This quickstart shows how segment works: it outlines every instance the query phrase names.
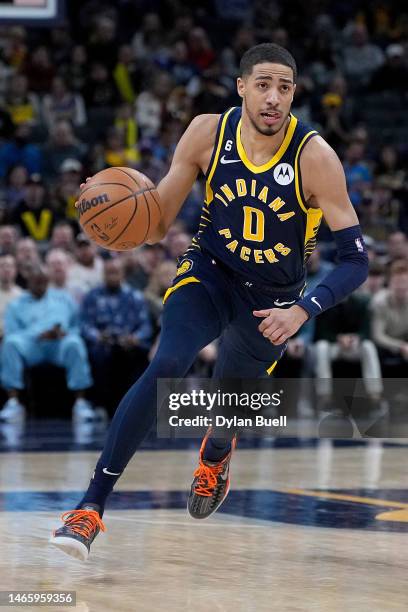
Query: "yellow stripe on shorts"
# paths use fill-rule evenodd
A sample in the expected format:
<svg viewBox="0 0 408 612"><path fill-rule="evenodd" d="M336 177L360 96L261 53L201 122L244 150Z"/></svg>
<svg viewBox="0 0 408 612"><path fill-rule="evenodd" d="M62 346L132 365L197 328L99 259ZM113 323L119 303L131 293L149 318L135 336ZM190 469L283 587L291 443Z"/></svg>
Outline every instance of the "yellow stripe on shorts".
<svg viewBox="0 0 408 612"><path fill-rule="evenodd" d="M189 277L188 277L181 280L173 286L167 289L163 299L163 304L164 304L170 295L180 287L187 284L192 283L198 283L201 281L200 280L193 276Z"/></svg>
<svg viewBox="0 0 408 612"><path fill-rule="evenodd" d="M271 375L276 366L278 362L276 360L267 370L267 374L270 375Z"/></svg>

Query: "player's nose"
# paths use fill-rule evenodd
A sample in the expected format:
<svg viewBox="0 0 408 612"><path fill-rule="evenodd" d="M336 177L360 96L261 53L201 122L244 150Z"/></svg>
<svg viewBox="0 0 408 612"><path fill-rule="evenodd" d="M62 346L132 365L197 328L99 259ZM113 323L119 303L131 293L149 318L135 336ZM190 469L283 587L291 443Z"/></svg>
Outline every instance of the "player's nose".
<svg viewBox="0 0 408 612"><path fill-rule="evenodd" d="M268 93L266 100L267 103L274 106L278 104L280 100L278 90L274 88L269 88Z"/></svg>

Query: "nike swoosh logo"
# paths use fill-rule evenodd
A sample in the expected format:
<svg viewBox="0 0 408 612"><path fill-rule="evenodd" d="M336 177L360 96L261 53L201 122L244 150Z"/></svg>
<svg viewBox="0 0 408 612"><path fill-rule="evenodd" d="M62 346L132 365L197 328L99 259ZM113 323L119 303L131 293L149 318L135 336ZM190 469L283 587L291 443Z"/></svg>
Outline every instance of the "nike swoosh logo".
<svg viewBox="0 0 408 612"><path fill-rule="evenodd" d="M273 304L279 307L281 306L294 304L296 301L296 300L285 302L280 302L279 300L275 300Z"/></svg>
<svg viewBox="0 0 408 612"><path fill-rule="evenodd" d="M220 160L221 164L224 164L237 163L241 161L240 159L234 160L229 160L225 159L225 155L223 155Z"/></svg>
<svg viewBox="0 0 408 612"><path fill-rule="evenodd" d="M311 297L311 301L317 305L320 309L321 311L322 309L322 308L318 301L317 302L317 298L315 297Z"/></svg>
<svg viewBox="0 0 408 612"><path fill-rule="evenodd" d="M103 468L103 473L107 474L108 475L120 475L120 473L113 473L107 470L107 468Z"/></svg>

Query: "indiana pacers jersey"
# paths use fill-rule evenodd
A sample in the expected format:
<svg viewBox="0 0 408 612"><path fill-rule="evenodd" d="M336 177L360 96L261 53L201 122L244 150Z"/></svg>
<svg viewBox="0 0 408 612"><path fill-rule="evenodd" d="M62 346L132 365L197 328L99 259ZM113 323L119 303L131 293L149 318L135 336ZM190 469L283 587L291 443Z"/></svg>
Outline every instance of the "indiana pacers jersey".
<svg viewBox="0 0 408 612"><path fill-rule="evenodd" d="M317 233L322 215L321 209L308 208L303 195L299 163L301 151L310 138L317 134L291 115L287 131L279 150L268 162L260 166L254 165L248 158L241 142L241 107L230 108L220 118L214 148L206 177L206 197L197 234L193 237L192 249L203 249L237 273L267 283L278 285L294 284L305 277L305 262L315 246Z"/></svg>

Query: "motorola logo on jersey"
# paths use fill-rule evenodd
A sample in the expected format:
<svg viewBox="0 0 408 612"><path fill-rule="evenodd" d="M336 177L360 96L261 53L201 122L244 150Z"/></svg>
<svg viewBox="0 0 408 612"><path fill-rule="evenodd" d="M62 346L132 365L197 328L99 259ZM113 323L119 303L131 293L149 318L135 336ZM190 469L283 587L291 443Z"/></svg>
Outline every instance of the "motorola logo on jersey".
<svg viewBox="0 0 408 612"><path fill-rule="evenodd" d="M278 184L283 185L288 185L293 181L294 177L294 169L290 164L286 163L279 163L275 168L273 174L274 179Z"/></svg>

